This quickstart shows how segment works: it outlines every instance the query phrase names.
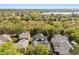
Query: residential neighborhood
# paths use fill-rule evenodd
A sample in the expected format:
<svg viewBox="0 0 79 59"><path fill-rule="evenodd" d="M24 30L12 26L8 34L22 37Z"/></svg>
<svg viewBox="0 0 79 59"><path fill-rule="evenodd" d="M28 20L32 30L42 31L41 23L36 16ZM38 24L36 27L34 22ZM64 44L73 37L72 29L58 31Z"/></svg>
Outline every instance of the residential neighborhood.
<svg viewBox="0 0 79 59"><path fill-rule="evenodd" d="M78 55L79 53L79 9L0 9L0 55L7 55L5 54L10 55Z"/></svg>
<svg viewBox="0 0 79 59"><path fill-rule="evenodd" d="M49 52L51 51L52 52L58 55L71 55L70 51L69 51L70 49L73 48L73 45L68 41L68 37L61 35L61 34L57 34L57 35L55 35L54 37L52 37L51 42L49 42L47 36L44 36L42 33L39 33L35 35L32 37L32 41L31 41L34 48L35 46L37 46L38 44L43 44L49 50ZM29 42L31 38L30 32L24 32L19 35L18 40L16 43L15 42L13 44L14 46L17 47L18 50L23 49L26 51L28 45L29 45ZM10 41L13 41L10 35L7 34L0 35L0 45L4 44L4 43L9 41L10 42ZM52 44L50 45L50 44ZM53 49L51 50L51 49ZM52 50L54 50L52 51ZM72 42L73 43L73 42Z"/></svg>

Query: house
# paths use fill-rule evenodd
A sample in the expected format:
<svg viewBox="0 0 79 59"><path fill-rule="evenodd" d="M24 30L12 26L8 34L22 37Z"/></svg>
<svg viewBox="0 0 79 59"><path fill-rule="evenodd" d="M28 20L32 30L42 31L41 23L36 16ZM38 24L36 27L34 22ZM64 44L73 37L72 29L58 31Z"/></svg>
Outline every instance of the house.
<svg viewBox="0 0 79 59"><path fill-rule="evenodd" d="M4 16L8 16L8 14L4 14Z"/></svg>
<svg viewBox="0 0 79 59"><path fill-rule="evenodd" d="M18 12L14 15L17 16L23 16L25 15L21 12Z"/></svg>
<svg viewBox="0 0 79 59"><path fill-rule="evenodd" d="M16 44L15 42L14 45L15 47L16 45L17 49L25 49L26 51L26 48L29 42L30 38L30 32L24 32L20 34L19 36L19 40Z"/></svg>
<svg viewBox="0 0 79 59"><path fill-rule="evenodd" d="M20 40L16 43L14 43L14 46L18 49L22 49L26 50L26 48L29 42L29 40L23 39L21 40Z"/></svg>
<svg viewBox="0 0 79 59"><path fill-rule="evenodd" d="M29 41L30 37L30 32L24 32L19 35L19 39L28 39Z"/></svg>
<svg viewBox="0 0 79 59"><path fill-rule="evenodd" d="M12 40L12 38L7 34L3 34L1 35L0 36L0 45L4 44L6 42L11 42Z"/></svg>
<svg viewBox="0 0 79 59"><path fill-rule="evenodd" d="M73 48L71 44L69 43L68 38L68 37L60 35L61 34L56 34L58 35L54 35L56 36L52 38L51 41L54 51L54 53L62 55L69 55L72 54L68 51L72 48Z"/></svg>
<svg viewBox="0 0 79 59"><path fill-rule="evenodd" d="M13 13L9 16L15 16L15 14Z"/></svg>
<svg viewBox="0 0 79 59"><path fill-rule="evenodd" d="M4 42L8 41L12 41L12 38L7 34L2 34L4 35L0 35L0 40L2 40Z"/></svg>
<svg viewBox="0 0 79 59"><path fill-rule="evenodd" d="M47 38L47 36L45 36L41 33L39 33L35 35L32 37L32 45L35 46L39 44L43 44L44 45L50 50L49 44Z"/></svg>
<svg viewBox="0 0 79 59"><path fill-rule="evenodd" d="M1 14L0 14L1 17L3 15Z"/></svg>

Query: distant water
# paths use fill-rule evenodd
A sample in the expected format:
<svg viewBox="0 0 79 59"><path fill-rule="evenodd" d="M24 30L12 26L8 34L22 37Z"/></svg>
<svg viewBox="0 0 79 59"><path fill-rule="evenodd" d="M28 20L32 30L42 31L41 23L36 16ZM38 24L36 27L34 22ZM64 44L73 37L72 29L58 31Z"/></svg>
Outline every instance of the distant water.
<svg viewBox="0 0 79 59"><path fill-rule="evenodd" d="M41 14L45 15L56 14L65 14L63 15L69 14L73 14L73 12L45 12ZM74 14L79 14L79 12L74 12Z"/></svg>

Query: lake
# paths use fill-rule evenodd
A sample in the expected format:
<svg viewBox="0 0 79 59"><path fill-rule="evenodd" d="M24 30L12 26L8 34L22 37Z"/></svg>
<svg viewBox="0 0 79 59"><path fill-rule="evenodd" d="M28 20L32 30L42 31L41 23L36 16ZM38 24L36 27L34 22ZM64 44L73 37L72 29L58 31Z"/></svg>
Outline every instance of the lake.
<svg viewBox="0 0 79 59"><path fill-rule="evenodd" d="M41 14L45 15L56 14L62 14L66 15L69 14L73 14L73 12L45 12ZM74 12L74 14L79 14L79 12Z"/></svg>

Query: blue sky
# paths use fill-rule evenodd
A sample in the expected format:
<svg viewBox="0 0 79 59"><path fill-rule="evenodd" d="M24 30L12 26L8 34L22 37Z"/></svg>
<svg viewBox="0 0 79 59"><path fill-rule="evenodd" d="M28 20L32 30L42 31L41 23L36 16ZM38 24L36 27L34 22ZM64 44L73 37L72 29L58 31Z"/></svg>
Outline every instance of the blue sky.
<svg viewBox="0 0 79 59"><path fill-rule="evenodd" d="M0 4L0 9L4 8L3 9L11 8L16 9L14 8L18 9L22 9L20 8L27 9L65 9L63 8L68 9L66 8L71 9L75 8L73 9L78 8L79 10L79 4Z"/></svg>

